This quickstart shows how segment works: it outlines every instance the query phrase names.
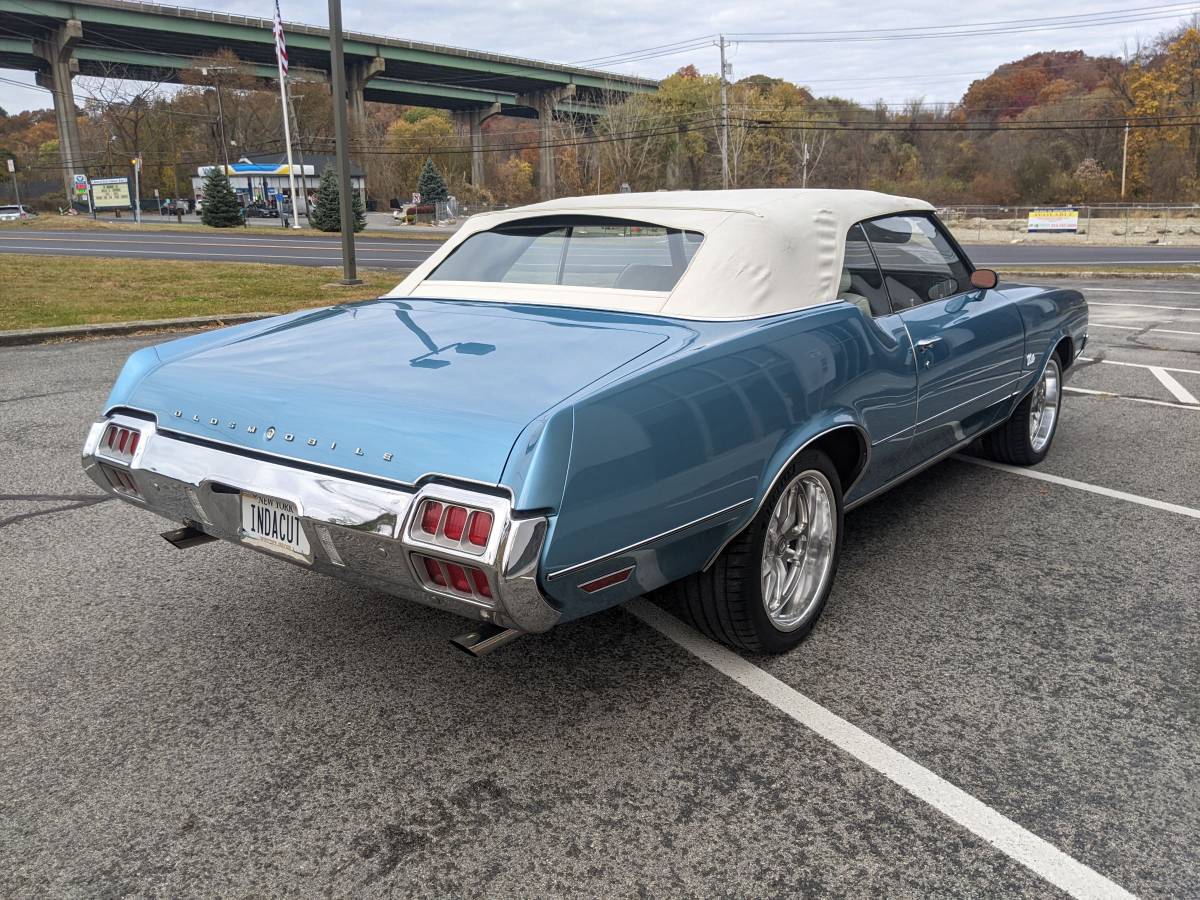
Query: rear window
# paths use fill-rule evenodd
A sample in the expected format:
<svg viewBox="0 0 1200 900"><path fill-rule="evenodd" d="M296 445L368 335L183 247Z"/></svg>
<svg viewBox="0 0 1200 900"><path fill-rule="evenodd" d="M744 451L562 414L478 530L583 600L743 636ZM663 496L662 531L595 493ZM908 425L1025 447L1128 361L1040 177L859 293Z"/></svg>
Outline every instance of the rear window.
<svg viewBox="0 0 1200 900"><path fill-rule="evenodd" d="M0 214L7 213L19 213L21 210L21 208L17 206L0 206Z"/></svg>
<svg viewBox="0 0 1200 900"><path fill-rule="evenodd" d="M557 217L522 221L470 236L428 276L426 280L559 285L663 292L672 290L703 240L702 234L627 220L595 217Z"/></svg>

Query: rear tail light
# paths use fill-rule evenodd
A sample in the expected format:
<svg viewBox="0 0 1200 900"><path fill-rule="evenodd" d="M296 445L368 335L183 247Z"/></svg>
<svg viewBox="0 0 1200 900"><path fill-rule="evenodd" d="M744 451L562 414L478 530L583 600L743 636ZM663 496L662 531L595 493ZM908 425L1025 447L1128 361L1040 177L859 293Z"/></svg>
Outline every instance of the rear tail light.
<svg viewBox="0 0 1200 900"><path fill-rule="evenodd" d="M476 554L482 553L487 547L493 531L495 520L493 512L426 498L422 504L415 524L412 529L413 536L419 539L430 539L445 546L451 546Z"/></svg>
<svg viewBox="0 0 1200 900"><path fill-rule="evenodd" d="M488 599L492 599L492 594L490 586L485 575L481 570L472 568L471 573L473 585L477 593Z"/></svg>
<svg viewBox="0 0 1200 900"><path fill-rule="evenodd" d="M441 522L443 508L442 504L435 501L426 501L421 518L421 527L424 532L430 535L437 535L439 526Z"/></svg>
<svg viewBox="0 0 1200 900"><path fill-rule="evenodd" d="M140 432L135 429L113 424L109 424L102 439L102 444L106 448L108 455L127 461L131 460L136 453L140 442Z"/></svg>
<svg viewBox="0 0 1200 900"><path fill-rule="evenodd" d="M447 510L444 527L444 535L452 541L461 541L469 512L463 506L450 506Z"/></svg>
<svg viewBox="0 0 1200 900"><path fill-rule="evenodd" d="M449 563L445 566L448 570L451 586L456 590L462 593L471 593L472 587L465 570L462 566L454 563Z"/></svg>
<svg viewBox="0 0 1200 900"><path fill-rule="evenodd" d="M422 560L427 576L432 583L439 586L447 586L446 578L441 569L441 565L434 559L427 557L423 557Z"/></svg>
<svg viewBox="0 0 1200 900"><path fill-rule="evenodd" d="M114 490L134 497L141 498L141 494L129 471L105 464L100 464L100 468L109 484Z"/></svg>
<svg viewBox="0 0 1200 900"><path fill-rule="evenodd" d="M438 559L420 554L413 554L413 559L426 589L438 589L442 592L473 599L490 601L493 597L493 591L487 575L482 569L472 566Z"/></svg>
<svg viewBox="0 0 1200 900"><path fill-rule="evenodd" d="M469 543L479 547L485 547L491 532L493 521L493 517L490 512L478 511L472 514L468 535Z"/></svg>

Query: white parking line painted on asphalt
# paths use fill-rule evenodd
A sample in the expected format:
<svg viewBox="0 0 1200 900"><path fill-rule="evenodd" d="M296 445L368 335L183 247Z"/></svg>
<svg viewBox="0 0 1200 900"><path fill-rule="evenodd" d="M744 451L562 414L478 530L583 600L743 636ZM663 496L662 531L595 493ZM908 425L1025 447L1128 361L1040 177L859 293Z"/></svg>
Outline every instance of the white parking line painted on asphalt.
<svg viewBox="0 0 1200 900"><path fill-rule="evenodd" d="M1148 369L1177 400L1185 404L1198 404L1200 401L1178 382L1166 369L1156 366L1149 366Z"/></svg>
<svg viewBox="0 0 1200 900"><path fill-rule="evenodd" d="M1081 356L1077 358L1082 361L1105 364L1148 369L1153 368L1159 368L1165 371L1200 375L1200 370L1175 367L1159 366L1154 366L1146 364L1106 359L1089 358Z"/></svg>
<svg viewBox="0 0 1200 900"><path fill-rule="evenodd" d="M648 601L639 598L625 605L625 609L667 638L862 763L882 775L1074 898L1133 898L1133 894L883 742L834 713L732 651L709 640Z"/></svg>
<svg viewBox="0 0 1200 900"><path fill-rule="evenodd" d="M1175 402L1136 397L1130 397L1107 391L1095 390L1066 386L1062 389L1067 392L1118 399L1147 404L1164 406L1185 409L1200 410L1200 405L1194 406Z"/></svg>
<svg viewBox="0 0 1200 900"><path fill-rule="evenodd" d="M1109 303L1093 301L1089 301L1089 307L1108 307L1173 311L1195 314L1200 314L1200 307L1183 307L1143 304L1119 303Z"/></svg>
<svg viewBox="0 0 1200 900"><path fill-rule="evenodd" d="M1200 520L1200 509L1162 501L1038 471L1031 468L1010 465L960 454L956 454L953 458L970 464L994 469L1115 499Z"/></svg>
<svg viewBox="0 0 1200 900"><path fill-rule="evenodd" d="M1200 332L1169 329L1153 327L1147 328L1143 326L1129 326L1095 322L1090 320L1089 327L1110 328L1143 332L1154 332L1175 334L1200 336Z"/></svg>

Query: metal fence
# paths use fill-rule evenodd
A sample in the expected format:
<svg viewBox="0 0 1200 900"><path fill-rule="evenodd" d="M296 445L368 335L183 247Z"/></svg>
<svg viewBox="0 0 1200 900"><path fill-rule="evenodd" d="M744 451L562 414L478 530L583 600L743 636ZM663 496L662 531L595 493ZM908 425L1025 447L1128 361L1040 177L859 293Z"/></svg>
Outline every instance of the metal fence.
<svg viewBox="0 0 1200 900"><path fill-rule="evenodd" d="M961 237L983 240L988 237L999 238L1006 232L1015 235L1027 233L1029 211L1040 209L1070 208L1078 211L1078 240L1119 238L1131 242L1168 241L1185 236L1200 236L1200 204L1179 205L1129 204L1060 205L1049 204L1029 206L997 206L967 205L938 208L939 215Z"/></svg>

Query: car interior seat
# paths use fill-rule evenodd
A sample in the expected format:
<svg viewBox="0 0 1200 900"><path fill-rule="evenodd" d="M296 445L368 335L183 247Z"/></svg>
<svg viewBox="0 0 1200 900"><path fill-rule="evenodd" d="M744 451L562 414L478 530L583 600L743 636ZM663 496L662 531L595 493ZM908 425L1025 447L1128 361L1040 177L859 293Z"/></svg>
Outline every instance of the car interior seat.
<svg viewBox="0 0 1200 900"><path fill-rule="evenodd" d="M852 275L847 269L842 270L837 299L846 301L858 307L867 318L871 318L873 314L869 301L866 297L852 291Z"/></svg>

